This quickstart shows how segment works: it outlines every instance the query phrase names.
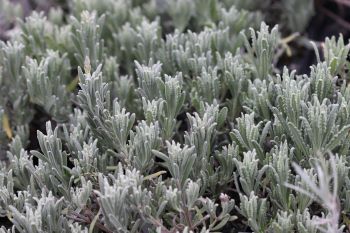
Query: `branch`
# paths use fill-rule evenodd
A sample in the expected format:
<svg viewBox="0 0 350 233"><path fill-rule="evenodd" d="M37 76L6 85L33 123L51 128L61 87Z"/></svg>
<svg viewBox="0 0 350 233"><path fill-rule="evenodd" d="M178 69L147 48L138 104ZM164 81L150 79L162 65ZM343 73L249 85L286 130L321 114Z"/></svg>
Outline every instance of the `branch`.
<svg viewBox="0 0 350 233"><path fill-rule="evenodd" d="M339 3L348 7L350 7L350 1L348 0L333 0L338 3Z"/></svg>
<svg viewBox="0 0 350 233"><path fill-rule="evenodd" d="M350 30L350 23L343 19L339 17L339 16L332 12L321 6L320 5L320 10L326 15L336 21L339 25L348 30Z"/></svg>
<svg viewBox="0 0 350 233"><path fill-rule="evenodd" d="M88 224L88 225L92 223L92 219L94 218L91 219L88 217L84 215L77 213L73 211L71 214L73 215L67 215L67 217L75 221L82 223ZM113 233L113 231L112 231L103 225L101 222L97 221L96 220L95 226L101 230L107 233ZM95 217L94 215L93 217Z"/></svg>

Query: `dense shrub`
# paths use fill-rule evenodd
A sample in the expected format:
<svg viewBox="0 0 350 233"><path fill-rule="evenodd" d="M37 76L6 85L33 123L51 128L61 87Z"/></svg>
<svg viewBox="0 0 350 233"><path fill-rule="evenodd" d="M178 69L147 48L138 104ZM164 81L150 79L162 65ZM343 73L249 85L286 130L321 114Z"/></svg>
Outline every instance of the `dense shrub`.
<svg viewBox="0 0 350 233"><path fill-rule="evenodd" d="M349 225L350 199L349 159L350 151L350 90L347 79L349 46L343 40L342 36L329 38L321 45L313 44L318 63L312 65L308 74L301 74L280 65L280 58L293 55L293 48L288 44L297 35L293 32L303 32L313 14L313 1L297 0L268 1L246 0L178 0L174 1L76 0L58 3L47 12L35 12L21 21L22 9L5 0L0 0L2 25L7 25L6 38L0 45L0 118L2 123L0 129L1 152L4 158L0 174L0 216L12 224L1 228L0 232L200 232L344 232Z"/></svg>

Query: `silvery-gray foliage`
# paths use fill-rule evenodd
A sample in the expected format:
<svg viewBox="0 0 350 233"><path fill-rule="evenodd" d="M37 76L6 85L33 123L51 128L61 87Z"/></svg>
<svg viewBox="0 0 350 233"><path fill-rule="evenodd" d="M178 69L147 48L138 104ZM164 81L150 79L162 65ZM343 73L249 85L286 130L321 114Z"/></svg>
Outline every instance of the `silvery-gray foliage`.
<svg viewBox="0 0 350 233"><path fill-rule="evenodd" d="M2 226L0 232L71 232L75 233L118 232L252 232L343 232L349 226L350 198L349 160L350 138L350 90L346 76L350 65L347 59L350 47L342 36L327 38L320 51L315 47L316 62L305 75L285 68L279 70L276 65L286 46L285 32L303 31L313 13L313 1L190 0L80 0L68 1L64 8L51 9L47 14L36 12L15 23L14 16L21 16L21 9L7 0L0 0L0 20L14 25L8 41L0 43L0 153L7 156L0 166L0 217L9 221L11 226ZM282 12L279 27L265 24L262 19L270 19L272 13L266 9L273 2L275 12ZM33 132L36 121L47 124L37 132Z"/></svg>

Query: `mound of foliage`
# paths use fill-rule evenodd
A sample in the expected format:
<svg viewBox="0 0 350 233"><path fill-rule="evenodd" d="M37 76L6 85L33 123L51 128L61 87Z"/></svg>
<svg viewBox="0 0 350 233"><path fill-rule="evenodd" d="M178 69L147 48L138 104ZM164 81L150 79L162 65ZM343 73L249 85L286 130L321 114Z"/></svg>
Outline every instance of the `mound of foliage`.
<svg viewBox="0 0 350 233"><path fill-rule="evenodd" d="M294 56L289 43L295 36L294 32L303 32L313 14L313 1L297 0L268 1L264 0L148 0L75 0L59 4L45 13L34 12L21 21L22 8L5 0L0 0L1 24L10 25L6 33L7 40L0 43L0 136L2 161L0 175L0 220L10 223L0 229L0 233L11 232L35 233L48 232L157 232L161 233L182 232L272 232L329 233L344 232L349 228L350 198L349 162L350 158L350 89L347 78L349 49L342 37L326 39L321 45L313 43L317 63L312 65L308 74L301 74L280 65L282 57ZM264 21L280 25L269 27Z"/></svg>

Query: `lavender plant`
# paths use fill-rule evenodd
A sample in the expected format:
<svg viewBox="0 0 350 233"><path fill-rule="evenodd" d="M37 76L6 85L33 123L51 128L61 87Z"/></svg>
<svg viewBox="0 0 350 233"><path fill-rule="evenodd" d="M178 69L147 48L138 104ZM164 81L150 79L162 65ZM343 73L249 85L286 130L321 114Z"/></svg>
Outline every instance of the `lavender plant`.
<svg viewBox="0 0 350 233"><path fill-rule="evenodd" d="M45 12L34 12L25 18L15 21L13 17L21 15L21 7L6 0L0 0L0 26L3 21L13 24L13 30L0 45L0 212L1 232L65 232L70 233L155 232L164 233L187 232L321 232L336 233L349 231L350 195L349 163L350 143L350 89L347 76L349 65L347 58L350 46L342 36L327 38L321 49L315 48L316 62L305 75L278 65L286 49L287 33L304 30L313 14L313 1L173 0L121 1L93 0L56 1L56 8ZM283 12L280 17L271 17L272 12ZM272 3L275 11L266 10ZM302 9L295 13L294 8Z"/></svg>

